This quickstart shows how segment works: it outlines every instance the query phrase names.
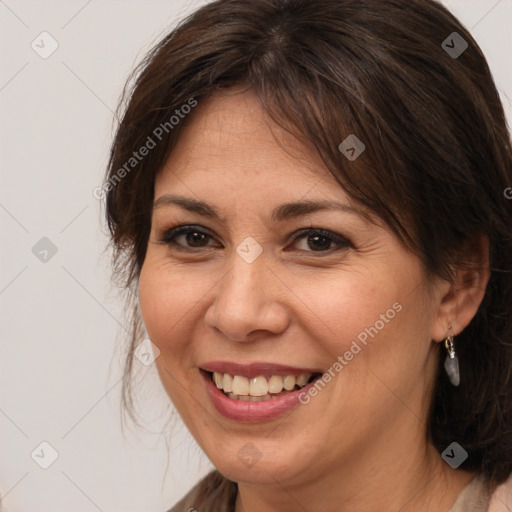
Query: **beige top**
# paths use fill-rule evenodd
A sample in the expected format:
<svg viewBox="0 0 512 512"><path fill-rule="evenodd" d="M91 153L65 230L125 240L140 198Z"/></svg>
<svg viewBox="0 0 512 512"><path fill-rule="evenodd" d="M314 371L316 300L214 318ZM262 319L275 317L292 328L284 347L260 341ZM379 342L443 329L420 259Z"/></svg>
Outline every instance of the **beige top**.
<svg viewBox="0 0 512 512"><path fill-rule="evenodd" d="M167 512L190 512L194 510L202 512L234 512L237 493L237 484L226 479L217 471L213 471L204 478L181 500L171 509ZM462 491L448 512L488 512L490 500L490 493L487 489L484 480L479 477L475 477ZM204 500L198 501L198 495L207 496Z"/></svg>
<svg viewBox="0 0 512 512"><path fill-rule="evenodd" d="M490 493L486 488L484 480L480 477L476 477L462 490L457 499L448 512L487 512L490 501Z"/></svg>

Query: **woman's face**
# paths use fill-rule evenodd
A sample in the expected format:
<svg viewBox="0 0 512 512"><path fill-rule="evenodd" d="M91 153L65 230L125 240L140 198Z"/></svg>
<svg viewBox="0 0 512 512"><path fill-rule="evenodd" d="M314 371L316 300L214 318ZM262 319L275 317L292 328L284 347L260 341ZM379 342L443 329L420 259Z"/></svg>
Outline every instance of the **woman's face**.
<svg viewBox="0 0 512 512"><path fill-rule="evenodd" d="M405 249L387 227L369 222L313 153L275 125L270 126L252 93L222 94L201 102L155 183L155 201L150 238L139 284L141 310L149 337L161 352L156 362L163 385L192 434L216 467L230 479L252 483L303 482L335 468L350 471L358 465L393 453L421 451L437 353L431 340L442 331L436 308L441 298L435 286L429 288L420 260ZM191 226L190 233L170 232L176 226ZM298 385L320 374L324 376L298 390ZM211 372L216 371L221 390L213 383Z"/></svg>

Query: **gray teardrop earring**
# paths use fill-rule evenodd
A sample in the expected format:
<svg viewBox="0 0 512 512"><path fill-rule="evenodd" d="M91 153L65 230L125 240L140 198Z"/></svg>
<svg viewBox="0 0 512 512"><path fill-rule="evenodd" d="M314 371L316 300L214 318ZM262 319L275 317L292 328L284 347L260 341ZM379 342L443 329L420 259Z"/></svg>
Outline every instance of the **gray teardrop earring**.
<svg viewBox="0 0 512 512"><path fill-rule="evenodd" d="M449 335L444 341L445 347L448 353L444 363L444 367L450 381L453 386L459 386L460 382L460 376L459 363L458 358L455 351L453 340L453 335Z"/></svg>

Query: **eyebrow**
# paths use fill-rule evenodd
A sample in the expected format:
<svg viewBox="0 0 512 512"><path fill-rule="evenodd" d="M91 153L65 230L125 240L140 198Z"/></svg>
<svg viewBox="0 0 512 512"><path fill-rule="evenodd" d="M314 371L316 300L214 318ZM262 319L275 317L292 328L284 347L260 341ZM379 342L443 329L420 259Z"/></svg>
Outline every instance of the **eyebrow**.
<svg viewBox="0 0 512 512"><path fill-rule="evenodd" d="M278 206L273 210L271 217L273 221L284 221L293 218L304 216L318 211L329 210L335 210L356 215L367 218L367 214L359 209L344 203L333 201L304 200L302 201L285 203ZM197 214L219 220L225 223L225 220L216 207L205 202L198 200L181 196L167 194L158 198L153 205L153 209L158 209L165 206L176 205L184 209Z"/></svg>

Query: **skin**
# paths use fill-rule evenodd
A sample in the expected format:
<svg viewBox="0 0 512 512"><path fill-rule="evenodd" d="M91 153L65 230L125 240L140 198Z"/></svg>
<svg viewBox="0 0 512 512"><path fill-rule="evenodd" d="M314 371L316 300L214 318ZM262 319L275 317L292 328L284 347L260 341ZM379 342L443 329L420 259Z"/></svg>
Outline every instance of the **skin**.
<svg viewBox="0 0 512 512"><path fill-rule="evenodd" d="M489 272L459 270L454 284L427 276L419 258L408 251L386 225L349 212L324 210L278 222L271 220L271 211L280 204L302 200L332 200L359 208L324 167L317 154L268 120L252 92L228 91L201 102L155 182L155 200L168 193L208 202L221 212L222 221L169 204L154 208L150 240L139 282L140 307L148 334L161 353L156 362L162 384L192 434L215 466L228 478L239 483L236 512L271 511L447 511L474 474L451 469L426 440L426 424L440 342L451 332L456 335L469 323L482 299ZM286 416L256 424L245 424L226 419L217 412L207 394L198 368L207 361L268 362L328 370L364 329L372 325L397 301L403 307L308 405L297 406ZM350 247L305 236L293 241L289 235L311 227L332 231L350 240ZM176 225L195 225L212 237L192 238L182 235L169 244L160 242L168 229ZM236 247L249 235L259 243L264 252L250 265L237 254ZM236 454L250 441L262 456L251 468L245 465ZM482 242L479 257L485 257L486 244Z"/></svg>

